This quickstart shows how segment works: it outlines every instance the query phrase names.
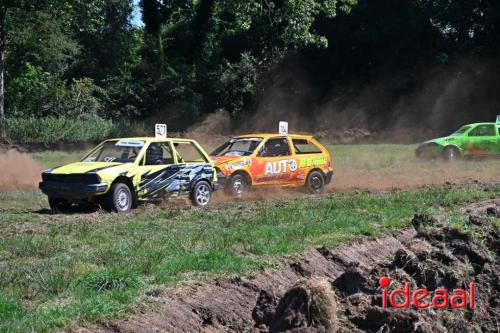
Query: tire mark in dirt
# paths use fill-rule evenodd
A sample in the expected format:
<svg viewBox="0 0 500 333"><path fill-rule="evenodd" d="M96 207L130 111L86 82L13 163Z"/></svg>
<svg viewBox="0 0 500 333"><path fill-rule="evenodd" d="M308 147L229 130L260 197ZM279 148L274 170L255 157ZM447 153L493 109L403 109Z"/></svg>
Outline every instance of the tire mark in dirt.
<svg viewBox="0 0 500 333"><path fill-rule="evenodd" d="M325 254L324 249L312 249L300 255L290 256L283 260L281 271L267 271L251 279L245 279L193 286L162 296L160 308L147 313L137 314L123 321L114 321L108 326L94 327L88 330L81 328L77 332L214 332L228 331L233 332L249 331L256 324L252 314L261 294L281 296L304 275L325 278L329 280L334 280L343 273L347 265L355 265L365 268L369 267L373 262L382 260L392 255L399 249L404 247L403 243L412 238L415 234L414 230L407 230L397 236L392 236L374 240L357 241L353 243L344 244L327 251L335 254L335 258ZM302 273L296 271L297 264L301 267Z"/></svg>

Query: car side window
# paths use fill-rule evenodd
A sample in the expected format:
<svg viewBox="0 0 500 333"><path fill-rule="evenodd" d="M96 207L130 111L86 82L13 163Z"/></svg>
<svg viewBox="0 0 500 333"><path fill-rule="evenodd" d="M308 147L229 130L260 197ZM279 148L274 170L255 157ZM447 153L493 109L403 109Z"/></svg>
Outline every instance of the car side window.
<svg viewBox="0 0 500 333"><path fill-rule="evenodd" d="M290 156L290 149L287 138L274 138L272 139L267 140L262 149L260 152L259 156L264 157Z"/></svg>
<svg viewBox="0 0 500 333"><path fill-rule="evenodd" d="M154 142L149 145L146 151L145 161L145 165L166 165L174 163L173 155L169 144L165 142Z"/></svg>
<svg viewBox="0 0 500 333"><path fill-rule="evenodd" d="M497 135L495 125L491 124L486 124L484 125L479 125L475 128L469 132L469 136L477 137L488 136L495 136Z"/></svg>
<svg viewBox="0 0 500 333"><path fill-rule="evenodd" d="M293 139L292 141L296 154L311 154L322 153L321 149L318 147L313 143L308 140L304 139Z"/></svg>
<svg viewBox="0 0 500 333"><path fill-rule="evenodd" d="M177 153L177 158L179 163L191 163L208 162L205 157L192 142L174 142L174 146Z"/></svg>

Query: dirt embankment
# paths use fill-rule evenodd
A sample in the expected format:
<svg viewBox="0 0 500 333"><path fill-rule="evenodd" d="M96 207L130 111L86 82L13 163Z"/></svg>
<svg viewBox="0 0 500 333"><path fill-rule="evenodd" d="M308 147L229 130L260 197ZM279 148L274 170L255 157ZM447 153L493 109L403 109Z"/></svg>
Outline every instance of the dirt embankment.
<svg viewBox="0 0 500 333"><path fill-rule="evenodd" d="M22 151L22 149L15 147L0 146L0 191L18 191L35 189L40 181L40 174L43 169L44 168L33 160L30 155Z"/></svg>
<svg viewBox="0 0 500 333"><path fill-rule="evenodd" d="M160 296L148 296L162 305L152 312L139 313L126 320L116 321L90 329L90 331L111 332L345 332L463 332L464 327L469 332L498 332L498 322L500 318L500 281L498 275L500 264L500 236L498 228L492 224L492 216L500 217L500 200L493 200L488 202L472 206L463 212L469 216L470 234L442 224L432 216L416 215L412 222L414 227L396 236L342 245L333 249L317 248L300 255L290 257L283 261L282 268L279 272L265 272L250 279L240 279L188 287ZM378 282L381 276L388 276L392 281L390 290L402 287L406 281L414 288L425 288L431 290L442 287L450 291L457 288L467 288L473 280L476 284L475 308L471 310L428 309L422 310L381 308L382 291Z"/></svg>

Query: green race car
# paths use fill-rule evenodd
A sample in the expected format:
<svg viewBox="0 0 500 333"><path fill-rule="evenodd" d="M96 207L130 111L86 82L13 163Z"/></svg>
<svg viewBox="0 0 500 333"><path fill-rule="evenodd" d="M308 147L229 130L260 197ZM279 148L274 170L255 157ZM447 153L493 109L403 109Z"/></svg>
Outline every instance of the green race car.
<svg viewBox="0 0 500 333"><path fill-rule="evenodd" d="M416 157L429 158L442 157L447 160L453 160L465 157L473 157L500 156L500 116L497 116L497 123L477 123L465 125L447 137L443 137L427 141L421 144L416 150Z"/></svg>

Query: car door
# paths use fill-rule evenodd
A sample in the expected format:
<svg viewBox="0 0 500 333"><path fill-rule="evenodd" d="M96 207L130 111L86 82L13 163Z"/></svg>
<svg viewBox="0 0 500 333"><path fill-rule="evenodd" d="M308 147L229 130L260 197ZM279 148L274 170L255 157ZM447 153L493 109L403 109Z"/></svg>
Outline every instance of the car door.
<svg viewBox="0 0 500 333"><path fill-rule="evenodd" d="M140 162L138 167L140 178L138 193L139 197L145 199L152 199L161 198L173 194L177 194L179 189L175 182L175 178L178 173L180 168L176 163L171 142L167 141L157 141L150 143L146 149L145 154Z"/></svg>
<svg viewBox="0 0 500 333"><path fill-rule="evenodd" d="M294 179L298 182L304 183L310 170L315 167L323 168L327 163L327 158L323 152L315 143L308 139L302 138L292 138L292 145L298 165L298 171L294 175Z"/></svg>
<svg viewBox="0 0 500 333"><path fill-rule="evenodd" d="M467 148L470 154L477 156L493 155L498 153L498 128L493 124L479 124L468 133L468 141Z"/></svg>
<svg viewBox="0 0 500 333"><path fill-rule="evenodd" d="M496 131L496 139L494 140L495 144L494 142L493 154L500 156L500 125L495 125Z"/></svg>
<svg viewBox="0 0 500 333"><path fill-rule="evenodd" d="M180 192L190 192L193 186L198 180L203 179L207 181L212 185L214 181L214 169L208 158L192 140L173 140L174 152L179 168L179 173L176 175Z"/></svg>
<svg viewBox="0 0 500 333"><path fill-rule="evenodd" d="M254 176L255 178L255 183L259 185L282 185L290 182L293 176L293 174L297 169L297 164L292 155L288 138L286 136L269 138L265 141L257 155L257 161L262 167L254 169L258 170Z"/></svg>

